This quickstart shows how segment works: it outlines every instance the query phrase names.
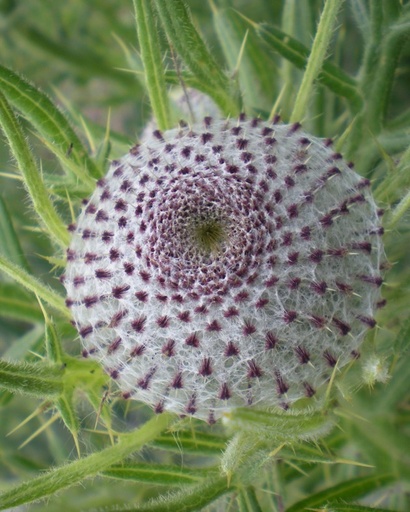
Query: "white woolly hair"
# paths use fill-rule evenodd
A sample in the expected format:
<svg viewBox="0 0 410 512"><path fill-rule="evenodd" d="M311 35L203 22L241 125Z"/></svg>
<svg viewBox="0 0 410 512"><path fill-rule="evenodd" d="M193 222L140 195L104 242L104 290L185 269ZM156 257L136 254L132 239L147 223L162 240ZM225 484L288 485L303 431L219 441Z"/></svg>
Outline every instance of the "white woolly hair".
<svg viewBox="0 0 410 512"><path fill-rule="evenodd" d="M96 358L117 383L124 397L140 400L160 412L165 410L213 421L232 408L240 406L287 407L300 398L313 396L319 386L328 380L336 363L340 368L359 355L358 348L367 330L375 326L374 313L380 301L380 265L383 258L381 217L370 192L369 181L359 176L331 146L331 142L303 133L299 124L285 125L241 117L237 120L219 120L207 117L200 123L165 132L155 131L120 160L113 162L106 178L102 180L78 219L67 255L66 283L68 303L84 345L84 356Z"/></svg>

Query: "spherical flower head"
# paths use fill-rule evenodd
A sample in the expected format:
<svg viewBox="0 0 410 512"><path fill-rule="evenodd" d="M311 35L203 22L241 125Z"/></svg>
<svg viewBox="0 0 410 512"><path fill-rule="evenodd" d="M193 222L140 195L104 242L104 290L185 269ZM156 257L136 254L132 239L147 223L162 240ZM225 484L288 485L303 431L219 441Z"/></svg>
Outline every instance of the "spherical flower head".
<svg viewBox="0 0 410 512"><path fill-rule="evenodd" d="M336 364L341 367L358 356L358 348L367 330L375 326L374 313L380 298L382 247L379 213L369 190L369 182L355 173L327 141L303 133L299 124L282 125L241 117L237 120L204 119L201 123L163 133L156 131L112 166L81 213L68 253L65 283L68 294L67 302L84 345L84 355L98 359L126 396L145 402L159 412L166 410L191 415L212 422L231 409L238 406L287 407L300 398L313 396L318 388L328 380Z"/></svg>

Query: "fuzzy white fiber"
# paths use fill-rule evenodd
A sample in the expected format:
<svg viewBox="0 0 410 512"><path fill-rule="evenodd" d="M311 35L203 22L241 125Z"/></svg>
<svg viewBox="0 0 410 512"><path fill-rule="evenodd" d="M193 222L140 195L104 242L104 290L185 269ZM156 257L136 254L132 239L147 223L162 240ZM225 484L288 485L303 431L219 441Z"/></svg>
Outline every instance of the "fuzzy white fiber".
<svg viewBox="0 0 410 512"><path fill-rule="evenodd" d="M329 142L304 133L300 126L269 123L241 116L239 120L217 120L209 117L192 126L153 134L112 165L79 217L67 255L68 262L65 280L70 308L84 345L84 355L99 360L127 397L143 401L159 412L165 410L191 415L212 422L233 407L251 405L262 407L280 405L286 408L301 397L311 396L329 377L336 362L339 368L358 356L359 345L368 329L375 326L374 313L380 298L380 265L383 258L379 212L372 198L368 181L359 176L334 150Z"/></svg>

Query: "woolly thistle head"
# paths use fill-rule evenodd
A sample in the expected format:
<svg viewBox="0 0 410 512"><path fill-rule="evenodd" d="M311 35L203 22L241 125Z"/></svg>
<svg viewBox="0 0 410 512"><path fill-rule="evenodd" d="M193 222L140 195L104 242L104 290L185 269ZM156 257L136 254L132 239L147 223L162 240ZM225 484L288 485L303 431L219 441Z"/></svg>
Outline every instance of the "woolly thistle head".
<svg viewBox="0 0 410 512"><path fill-rule="evenodd" d="M191 127L153 133L121 159L113 162L107 177L102 180L80 216L68 253L65 283L68 294L67 302L84 345L84 355L98 359L126 396L143 401L159 412L166 410L190 415L213 422L233 407L253 405L263 407L278 405L286 408L300 398L313 396L318 387L328 380L334 366L341 367L358 356L358 347L367 330L375 326L374 312L380 301L380 264L383 254L379 213L370 193L368 181L355 173L331 147L331 143L303 133L299 124L283 125L242 117L237 120L216 120L209 117Z"/></svg>

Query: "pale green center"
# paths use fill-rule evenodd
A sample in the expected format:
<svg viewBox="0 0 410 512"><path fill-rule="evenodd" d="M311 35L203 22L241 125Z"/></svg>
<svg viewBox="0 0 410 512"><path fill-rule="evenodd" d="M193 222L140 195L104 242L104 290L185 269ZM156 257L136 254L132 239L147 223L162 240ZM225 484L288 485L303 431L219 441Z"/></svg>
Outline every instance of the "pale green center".
<svg viewBox="0 0 410 512"><path fill-rule="evenodd" d="M218 252L225 238L225 231L224 227L220 221L212 219L213 220L209 220L201 221L194 227L194 238L197 244L201 250L208 254Z"/></svg>

